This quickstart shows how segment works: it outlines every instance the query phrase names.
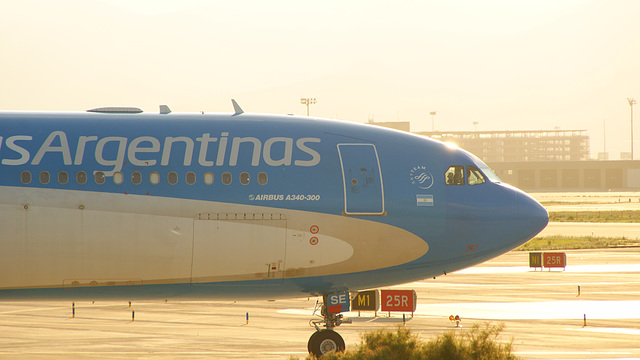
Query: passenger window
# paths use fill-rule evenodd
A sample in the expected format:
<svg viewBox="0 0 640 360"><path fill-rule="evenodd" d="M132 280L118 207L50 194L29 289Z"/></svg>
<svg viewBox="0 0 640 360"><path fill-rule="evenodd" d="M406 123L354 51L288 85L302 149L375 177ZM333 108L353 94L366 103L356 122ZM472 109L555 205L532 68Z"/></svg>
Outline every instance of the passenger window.
<svg viewBox="0 0 640 360"><path fill-rule="evenodd" d="M169 172L168 175L168 183L171 185L176 185L178 181L178 176L176 172Z"/></svg>
<svg viewBox="0 0 640 360"><path fill-rule="evenodd" d="M206 185L212 185L214 181L214 177L213 173L209 172L208 172L204 174L204 181Z"/></svg>
<svg viewBox="0 0 640 360"><path fill-rule="evenodd" d="M21 174L21 182L24 184L30 184L31 180L31 173L28 171L23 171Z"/></svg>
<svg viewBox="0 0 640 360"><path fill-rule="evenodd" d="M104 184L105 182L105 174L102 172L96 172L95 175L95 180L96 184Z"/></svg>
<svg viewBox="0 0 640 360"><path fill-rule="evenodd" d="M131 175L131 180L134 185L139 185L142 181L142 176L140 172L134 171Z"/></svg>
<svg viewBox="0 0 640 360"><path fill-rule="evenodd" d="M123 174L120 172L115 172L113 175L113 180L114 184L119 185L123 183Z"/></svg>
<svg viewBox="0 0 640 360"><path fill-rule="evenodd" d="M58 182L61 184L67 184L69 179L68 173L64 171L60 171L58 174Z"/></svg>
<svg viewBox="0 0 640 360"><path fill-rule="evenodd" d="M194 185L196 181L196 176L194 172L188 172L186 175L186 181L188 185Z"/></svg>
<svg viewBox="0 0 640 360"><path fill-rule="evenodd" d="M79 171L76 176L76 180L78 184L85 184L87 180L87 174L83 171Z"/></svg>
<svg viewBox="0 0 640 360"><path fill-rule="evenodd" d="M222 182L224 185L228 185L231 184L232 180L232 177L231 173L227 172L224 172L222 175Z"/></svg>
<svg viewBox="0 0 640 360"><path fill-rule="evenodd" d="M152 185L155 185L159 184L160 178L159 173L155 172L151 172L149 176L149 180Z"/></svg>
<svg viewBox="0 0 640 360"><path fill-rule="evenodd" d="M48 184L50 180L50 176L49 172L45 171L41 171L39 175L39 179L41 184Z"/></svg>
<svg viewBox="0 0 640 360"><path fill-rule="evenodd" d="M467 181L469 185L476 185L481 184L486 182L486 180L484 176L479 170L479 169L473 166L467 166Z"/></svg>
<svg viewBox="0 0 640 360"><path fill-rule="evenodd" d="M448 170L445 173L445 181L447 185L464 185L464 167L462 166L450 166Z"/></svg>
<svg viewBox="0 0 640 360"><path fill-rule="evenodd" d="M242 172L240 175L240 182L242 185L246 185L249 184L250 180L250 175L246 172Z"/></svg>
<svg viewBox="0 0 640 360"><path fill-rule="evenodd" d="M263 185L267 184L268 180L268 177L266 173L262 172L261 171L258 175L257 180L259 185Z"/></svg>

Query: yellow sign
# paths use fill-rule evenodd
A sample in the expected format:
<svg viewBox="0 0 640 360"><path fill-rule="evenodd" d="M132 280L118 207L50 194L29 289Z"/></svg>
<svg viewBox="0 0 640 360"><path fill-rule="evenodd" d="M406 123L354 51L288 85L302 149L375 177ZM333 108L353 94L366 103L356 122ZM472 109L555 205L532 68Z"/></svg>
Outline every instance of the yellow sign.
<svg viewBox="0 0 640 360"><path fill-rule="evenodd" d="M357 293L355 297L353 298L351 307L353 311L377 311L379 307L379 292L376 290L366 291Z"/></svg>

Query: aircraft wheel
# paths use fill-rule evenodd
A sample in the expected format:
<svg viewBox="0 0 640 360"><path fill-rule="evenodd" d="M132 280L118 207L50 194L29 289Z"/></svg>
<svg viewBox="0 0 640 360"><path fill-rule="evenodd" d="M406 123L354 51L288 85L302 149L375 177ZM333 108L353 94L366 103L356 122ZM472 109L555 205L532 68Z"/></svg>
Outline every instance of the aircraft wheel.
<svg viewBox="0 0 640 360"><path fill-rule="evenodd" d="M324 330L320 331L316 331L310 338L308 344L308 349L309 353L315 355L313 356L319 357L330 352L341 352L345 350L345 344L343 338L339 334L332 330Z"/></svg>

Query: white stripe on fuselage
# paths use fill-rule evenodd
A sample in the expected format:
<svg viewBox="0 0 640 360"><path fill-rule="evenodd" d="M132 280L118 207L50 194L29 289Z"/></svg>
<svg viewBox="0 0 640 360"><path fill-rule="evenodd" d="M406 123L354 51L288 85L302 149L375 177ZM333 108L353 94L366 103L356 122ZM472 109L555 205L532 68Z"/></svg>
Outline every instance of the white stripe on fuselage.
<svg viewBox="0 0 640 360"><path fill-rule="evenodd" d="M12 187L1 187L0 192L0 228L4 229L0 249L0 288L128 285L201 282L235 281L331 275L365 271L400 265L421 257L429 248L422 239L400 228L377 222L342 216L267 207L161 197L65 190Z"/></svg>

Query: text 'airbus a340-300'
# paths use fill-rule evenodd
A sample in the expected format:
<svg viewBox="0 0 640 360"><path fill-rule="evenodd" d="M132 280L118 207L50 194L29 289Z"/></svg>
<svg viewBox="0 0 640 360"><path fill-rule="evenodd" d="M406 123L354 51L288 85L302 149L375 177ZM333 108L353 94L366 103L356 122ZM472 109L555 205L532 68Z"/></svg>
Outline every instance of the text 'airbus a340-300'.
<svg viewBox="0 0 640 360"><path fill-rule="evenodd" d="M264 299L317 296L371 289L434 277L478 264L504 253L528 241L546 226L549 216L543 207L527 194L504 183L478 157L456 147L421 136L375 126L328 119L244 113L234 100L235 113L201 114L177 114L162 105L160 113L145 113L136 108L102 108L81 112L0 112L0 299ZM326 302L322 306L323 320L308 344L313 354L344 349L344 342L333 328L341 323L341 316L328 312Z"/></svg>

